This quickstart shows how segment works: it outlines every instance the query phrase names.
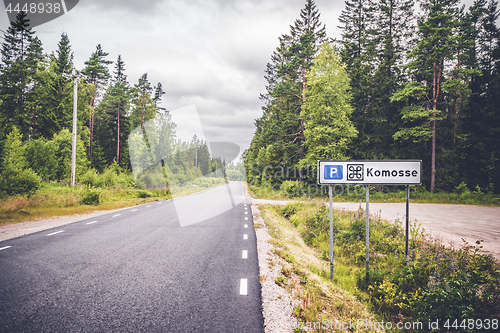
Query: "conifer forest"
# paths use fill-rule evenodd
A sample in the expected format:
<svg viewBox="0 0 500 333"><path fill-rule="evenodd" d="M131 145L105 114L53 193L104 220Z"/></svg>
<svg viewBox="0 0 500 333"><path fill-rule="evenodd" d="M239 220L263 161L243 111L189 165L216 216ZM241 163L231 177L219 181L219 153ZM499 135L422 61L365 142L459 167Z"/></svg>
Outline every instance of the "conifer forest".
<svg viewBox="0 0 500 333"><path fill-rule="evenodd" d="M339 18L340 39L327 36L320 10L313 0L307 0L287 33L276 37L276 48L263 71L266 83L261 96L262 116L255 120L255 134L243 157L247 180L250 184L272 185L291 179L309 183L316 183L316 161L322 159L422 159L423 185L428 191L453 191L461 184L485 193L500 193L500 32L498 25L500 12L497 0L477 0L469 7L457 0L346 0ZM128 81L125 61L120 57L109 60L107 51L98 44L82 68L75 68L69 35L62 33L56 50L46 51L25 14L21 12L7 30L2 32L0 75L0 191L7 195L27 193L41 180L69 180L70 170L74 83L78 76L77 134L77 181L90 173L101 173L112 166L130 174L132 170L127 139L133 131L158 115L163 115L165 130L172 142L170 169L183 168L196 175L216 170L218 162L211 160L204 167L197 164L195 154L208 155L207 143L194 137L191 142L175 141L175 124L169 122L168 111L159 106L165 92L161 83L151 83L146 72L134 83Z"/></svg>
<svg viewBox="0 0 500 333"><path fill-rule="evenodd" d="M500 51L498 21L499 13L498 2L494 0L477 0L467 8L459 0L425 0L416 2L412 0L347 0L339 20L342 38L333 39L327 36L319 8L309 0L290 27L290 32L279 37L278 44L265 70L266 90L261 96L263 116L255 120L256 133L245 155L245 165L249 183L268 186L288 180L297 180L310 183L316 183L316 161L323 159L415 159L422 160L423 186L430 191L454 191L461 183L484 193L500 193L499 159L500 153Z"/></svg>

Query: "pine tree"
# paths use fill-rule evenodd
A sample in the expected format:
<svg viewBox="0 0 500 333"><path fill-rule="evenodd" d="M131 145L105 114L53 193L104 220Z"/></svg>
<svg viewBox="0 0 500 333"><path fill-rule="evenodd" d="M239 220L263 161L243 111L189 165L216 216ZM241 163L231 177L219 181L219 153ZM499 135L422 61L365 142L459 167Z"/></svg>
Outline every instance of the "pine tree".
<svg viewBox="0 0 500 333"><path fill-rule="evenodd" d="M96 51L91 56L88 61L85 62L86 67L84 68L83 73L86 77L87 82L93 85L94 90L90 101L90 105L92 109L89 119L89 129L90 131L88 153L89 157L92 158L92 146L94 131L94 116L97 99L99 97L101 90L106 84L110 76L107 66L112 62L105 59L108 53L104 52L100 44L96 47Z"/></svg>
<svg viewBox="0 0 500 333"><path fill-rule="evenodd" d="M129 126L127 115L130 107L130 87L125 74L125 64L120 54L115 64L115 69L112 84L107 90L98 108L100 121L98 138L99 144L105 155L109 164L114 160L118 163L120 163L123 151L124 137L128 136Z"/></svg>
<svg viewBox="0 0 500 333"><path fill-rule="evenodd" d="M412 61L408 64L413 80L392 96L391 101L411 101L411 104L402 111L402 119L411 122L410 126L399 131L394 135L394 139L407 139L411 138L415 141L431 139L431 174L430 189L434 192L436 172L436 123L445 118L444 107L438 108L441 102L443 86L445 79L447 62L455 59L454 48L457 42L456 31L459 22L456 18L459 13L457 6L458 0L429 0L421 5L425 15L418 20L419 36L417 44L410 54Z"/></svg>
<svg viewBox="0 0 500 333"><path fill-rule="evenodd" d="M138 83L134 85L132 92L133 96L133 108L131 118L132 116L132 127L134 128L140 126L143 133L144 133L144 123L149 120L154 118L156 111L155 96L152 97L151 94L153 90L149 81L147 73L145 73L138 79Z"/></svg>

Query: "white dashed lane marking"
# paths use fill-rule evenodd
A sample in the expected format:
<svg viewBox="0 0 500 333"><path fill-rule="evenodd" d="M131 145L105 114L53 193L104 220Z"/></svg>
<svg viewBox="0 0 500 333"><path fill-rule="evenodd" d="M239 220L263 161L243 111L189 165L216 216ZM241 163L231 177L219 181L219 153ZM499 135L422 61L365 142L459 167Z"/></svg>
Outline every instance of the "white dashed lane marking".
<svg viewBox="0 0 500 333"><path fill-rule="evenodd" d="M247 250L243 250L242 253L242 259L247 259L248 257L248 252Z"/></svg>
<svg viewBox="0 0 500 333"><path fill-rule="evenodd" d="M59 230L61 231L54 232L46 235L49 236L57 234L64 232L64 230Z"/></svg>
<svg viewBox="0 0 500 333"><path fill-rule="evenodd" d="M247 279L241 279L240 282L240 295L248 295L247 286Z"/></svg>
<svg viewBox="0 0 500 333"><path fill-rule="evenodd" d="M99 221L94 221L86 223L88 225L98 222Z"/></svg>
<svg viewBox="0 0 500 333"><path fill-rule="evenodd" d="M113 217L117 217L121 215L122 214L117 214L115 215L111 216Z"/></svg>
<svg viewBox="0 0 500 333"><path fill-rule="evenodd" d="M246 234L244 234L243 237L244 240L247 240L248 239L248 235Z"/></svg>
<svg viewBox="0 0 500 333"><path fill-rule="evenodd" d="M10 248L12 247L10 246L6 246L1 248L0 247L0 251L3 250Z"/></svg>
<svg viewBox="0 0 500 333"><path fill-rule="evenodd" d="M248 225L246 224L245 223L244 228L248 228Z"/></svg>
<svg viewBox="0 0 500 333"><path fill-rule="evenodd" d="M130 210L133 211L137 211L139 209L132 209L134 210Z"/></svg>

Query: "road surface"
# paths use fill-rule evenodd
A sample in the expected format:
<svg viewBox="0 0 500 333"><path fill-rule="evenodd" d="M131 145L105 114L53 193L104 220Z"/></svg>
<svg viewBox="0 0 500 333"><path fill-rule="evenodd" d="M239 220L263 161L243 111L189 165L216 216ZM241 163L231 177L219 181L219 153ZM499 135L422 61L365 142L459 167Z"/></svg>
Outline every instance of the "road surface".
<svg viewBox="0 0 500 333"><path fill-rule="evenodd" d="M233 183L182 198L142 205L24 236L0 242L0 332L264 332L255 235L250 210L245 202L244 190L240 183Z"/></svg>

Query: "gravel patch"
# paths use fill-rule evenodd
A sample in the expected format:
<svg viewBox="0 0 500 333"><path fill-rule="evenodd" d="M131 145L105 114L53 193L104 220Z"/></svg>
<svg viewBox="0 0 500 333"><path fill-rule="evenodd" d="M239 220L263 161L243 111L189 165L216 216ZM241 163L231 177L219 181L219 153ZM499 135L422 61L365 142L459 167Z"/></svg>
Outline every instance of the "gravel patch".
<svg viewBox="0 0 500 333"><path fill-rule="evenodd" d="M275 283L275 279L280 273L283 266L281 258L273 253L274 246L270 242L272 238L269 234L267 228L258 208L252 198L252 211L254 224L260 225L255 230L257 238L257 244L260 280L261 284L262 304L265 332L282 333L292 333L293 331L291 323L293 322L292 309L292 299L287 290L279 286Z"/></svg>

